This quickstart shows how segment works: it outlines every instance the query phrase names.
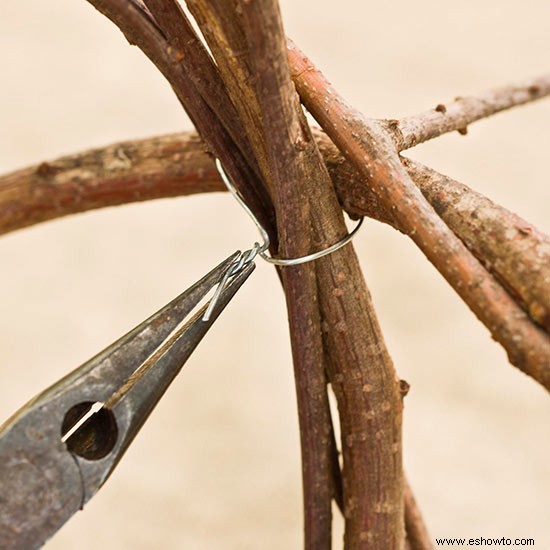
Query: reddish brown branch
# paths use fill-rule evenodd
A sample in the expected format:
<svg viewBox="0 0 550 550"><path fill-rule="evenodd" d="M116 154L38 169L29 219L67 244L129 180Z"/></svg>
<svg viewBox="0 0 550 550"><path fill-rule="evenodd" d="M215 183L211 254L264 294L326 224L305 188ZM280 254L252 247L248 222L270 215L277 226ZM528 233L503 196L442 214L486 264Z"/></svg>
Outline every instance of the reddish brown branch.
<svg viewBox="0 0 550 550"><path fill-rule="evenodd" d="M479 193L414 161L402 159L409 174L438 213L473 253L499 280L512 295L521 302L534 320L550 331L550 238L515 214L497 205Z"/></svg>
<svg viewBox="0 0 550 550"><path fill-rule="evenodd" d="M400 158L410 176L437 213L468 248L505 287L537 323L549 330L550 294L547 289L550 278L550 238L520 217L466 186L416 162ZM398 227L390 211L381 206L380 201L368 188L363 178L342 156L338 149L319 132L316 137L338 192L339 198L346 210L353 215L366 215Z"/></svg>
<svg viewBox="0 0 550 550"><path fill-rule="evenodd" d="M243 23L244 32L250 44L248 54L256 84L255 95L263 116L255 125L265 146L271 191L276 207L280 245L279 253L286 257L299 257L309 253L314 245L311 233L309 202L301 200L300 187L318 176L322 164L314 160L315 149L307 145L305 128L301 126L295 98L284 51L281 45L282 28L276 2L268 0L256 3L253 8L244 10L247 17ZM330 431L330 412L327 393L326 362L321 335L321 318L317 300L318 292L315 265L308 264L282 270L289 321L296 385L302 454L304 510L304 547L308 549L331 548L332 454L332 439ZM292 145L300 139L307 150L304 155Z"/></svg>
<svg viewBox="0 0 550 550"><path fill-rule="evenodd" d="M210 191L222 191L224 187L202 141L196 134L178 134L158 137L139 141L118 143L110 146L64 157L27 168L0 177L0 234L52 219L93 209L152 199L170 197Z"/></svg>
<svg viewBox="0 0 550 550"><path fill-rule="evenodd" d="M116 144L29 167L0 177L0 234L66 215L131 202L206 192L225 190L202 141L194 133L182 133ZM528 310L533 318L543 326L548 327L549 296L546 287L550 262L550 239L526 221L464 185L408 159L402 159L410 175L437 212L476 256ZM360 176L322 132L314 131L315 136L335 185L340 203L352 216L366 216L397 226L391 214L382 207Z"/></svg>
<svg viewBox="0 0 550 550"><path fill-rule="evenodd" d="M405 479L404 493L405 505L405 526L407 541L410 550L431 550L433 546L423 519L422 515L408 481Z"/></svg>
<svg viewBox="0 0 550 550"><path fill-rule="evenodd" d="M32 166L0 177L0 234L66 215L125 203L205 192L225 190L202 141L193 133L181 133L134 141L124 142ZM526 221L464 185L408 159L402 159L410 175L437 212L491 273L499 279L514 297L522 303L536 321L548 328L549 295L546 289L550 259L550 239ZM339 201L352 216L367 216L397 226L391 214L383 208L357 172L343 157L321 131L313 131L337 190Z"/></svg>
<svg viewBox="0 0 550 550"><path fill-rule="evenodd" d="M507 109L530 102L550 95L550 74L546 74L539 77L530 79L503 87L495 88L474 96L464 97L457 97L454 101L439 104L433 108L420 114L402 118L394 121L387 121L387 128L391 134L397 149L401 151L449 132L458 131L465 133L469 124Z"/></svg>
<svg viewBox="0 0 550 550"><path fill-rule="evenodd" d="M283 276L297 354L318 346L321 334L317 316L320 310L322 323L322 340L328 361L329 375L338 403L342 435L344 507L346 524L345 548L357 548L368 545L374 548L402 548L404 530L401 455L401 420L402 406L398 380L387 352L353 248L348 246L314 263L284 269ZM347 232L330 179L299 105L290 77L285 48L285 39L274 0L238 3L245 22L243 26L250 50L256 90L260 103L266 147L274 190L282 256L298 257L338 241ZM331 544L326 538L305 540L308 547L321 548ZM307 355L298 357L307 366Z"/></svg>
<svg viewBox="0 0 550 550"><path fill-rule="evenodd" d="M230 93L235 106L243 122L245 130L263 174L266 182L269 183L271 178L262 128L262 114L251 71L251 63L248 53L248 46L241 20L235 9L228 9L226 0L186 0L186 4L197 22L216 60L217 66L225 84Z"/></svg>
<svg viewBox="0 0 550 550"><path fill-rule="evenodd" d="M131 44L137 44L167 79L210 151L222 160L226 169L249 204L276 242L276 236L273 232L274 224L274 214L271 202L263 186L256 161L246 140L246 135L220 83L210 84L209 80L220 78L205 49L200 47L188 25L182 25L181 33L186 33L186 38L178 39L171 28L167 31L163 30L150 13L134 0L87 0L117 25ZM166 5L173 4L172 0L166 0ZM156 9L161 6L150 4Z"/></svg>
<svg viewBox="0 0 550 550"><path fill-rule="evenodd" d="M366 119L347 105L321 74L301 52L291 45L289 54L294 80L303 102L338 147L362 176L383 206L391 212L400 229L412 239L490 331L492 337L504 346L512 363L550 390L550 340L547 334L533 323L524 312L486 270L442 220L414 184L402 164L390 136L379 122Z"/></svg>
<svg viewBox="0 0 550 550"><path fill-rule="evenodd" d="M213 60L202 42L196 34L178 2L174 0L143 0L155 22L159 27L166 40L167 48L174 64L184 71L186 78L190 80L201 97L216 115L225 129L230 133L232 139L247 159L251 161L254 157L244 126L229 96L223 81Z"/></svg>
<svg viewBox="0 0 550 550"><path fill-rule="evenodd" d="M237 11L225 3L192 1L190 5L207 40L218 61L221 73L244 120L276 208L281 253L286 257L297 257L307 253L312 245L309 233L302 228L308 225L308 211L303 208L304 204L293 200L287 184L291 182L301 183L311 178L311 171L317 168L309 156L300 156L287 140L287 134L294 130L292 122L296 117L296 101L287 66L277 66L277 56L286 62L286 50L280 46L281 25L276 2L261 2L253 28L237 16ZM326 365L321 336L321 320L316 298L318 293L314 266L310 264L292 269L282 270L282 277L287 302L296 386L301 445L304 507L304 540L306 549L331 548L331 504L333 492L333 475L332 430L327 392ZM264 48L269 48L273 69L265 73ZM242 54L237 58L228 54L238 47ZM297 232L298 226L301 239L287 238ZM256 44L248 49L248 40Z"/></svg>

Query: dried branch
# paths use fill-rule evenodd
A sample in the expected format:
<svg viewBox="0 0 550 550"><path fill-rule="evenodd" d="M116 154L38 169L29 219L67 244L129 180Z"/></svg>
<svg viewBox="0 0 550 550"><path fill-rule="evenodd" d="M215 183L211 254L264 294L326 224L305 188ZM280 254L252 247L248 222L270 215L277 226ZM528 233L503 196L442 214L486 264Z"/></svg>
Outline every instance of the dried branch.
<svg viewBox="0 0 550 550"><path fill-rule="evenodd" d="M219 71L243 122L249 140L268 186L271 178L263 132L262 117L261 109L254 85L251 64L248 53L248 46L240 18L234 9L227 9L227 0L186 0L186 4L199 26L216 60Z"/></svg>
<svg viewBox="0 0 550 550"><path fill-rule="evenodd" d="M466 186L412 160L400 158L410 176L437 213L492 275L497 278L537 323L549 330L550 295L547 290L550 277L550 238L520 217ZM322 133L317 133L316 137L336 187L340 200L347 211L353 215L367 215L398 228L398 223L389 211L382 206L375 196L366 186L368 184L349 162L345 161L338 149Z"/></svg>
<svg viewBox="0 0 550 550"><path fill-rule="evenodd" d="M434 108L417 115L402 118L398 120L386 121L387 127L398 151L404 150L449 132L458 131L465 135L469 124L515 106L521 105L550 95L550 73L541 76L514 84L489 90L476 96L466 97L457 97L454 101L439 104Z"/></svg>
<svg viewBox="0 0 550 550"><path fill-rule="evenodd" d="M196 34L178 2L171 0L143 0L155 22L159 27L166 40L167 46L174 62L179 65L202 98L216 115L246 158L250 160L254 158L250 144L246 137L245 129L224 85L214 61L200 39Z"/></svg>
<svg viewBox="0 0 550 550"><path fill-rule="evenodd" d="M376 121L365 119L361 114L349 107L308 59L295 46L289 45L289 57L295 83L304 104L333 141L361 175L383 206L391 212L401 231L410 236L431 262L435 266L489 330L493 338L502 344L508 354L510 362L550 389L550 339L544 331L534 324L510 296L486 270L442 220L415 185L401 163L393 142L384 127Z"/></svg>
<svg viewBox="0 0 550 550"><path fill-rule="evenodd" d="M162 136L144 140L117 143L110 146L64 157L20 170L0 177L0 234L56 218L93 209L152 199L178 196L211 191L221 191L225 189L202 140L195 133Z"/></svg>
<svg viewBox="0 0 550 550"><path fill-rule="evenodd" d="M276 207L281 253L286 257L297 257L308 253L313 245L307 232L302 227L309 225L307 209L293 199L287 182L305 182L316 168L309 155L299 157L286 138L296 113L289 101L294 99L294 106L298 106L290 87L292 86L288 71L270 72L265 82L264 68L258 61L259 51L249 51L244 28L245 24L226 3L193 1L188 3L219 65L222 76L246 125L247 131ZM317 285L314 265L309 264L292 269L284 269L281 274L286 296L295 374L302 455L302 469L304 509L304 539L306 548L331 548L331 502L334 491L332 479L334 474L333 433L327 392L326 363L321 336L321 320L317 300ZM275 58L279 50L286 62L284 48L277 47L277 31L281 28L276 3L264 3L263 8L269 12L268 19L259 18L253 39L268 42ZM255 79L270 87L270 94L254 86ZM264 127L264 117L275 124L266 133L267 120ZM265 21L273 21L275 29L268 29ZM238 58L229 53L236 49L242 53ZM287 238L295 233L300 234L300 239ZM287 200L282 204L281 197L284 193Z"/></svg>
<svg viewBox="0 0 550 550"><path fill-rule="evenodd" d="M251 148L244 141L246 134L237 117L225 111L231 111L230 103L219 84L210 85L208 80L215 77L219 80L211 60L204 48L200 49L187 24L181 31L187 33L187 40L176 40L174 36L161 29L148 10L134 0L87 0L118 26L131 44L137 44L167 79L210 151L222 160L227 171L249 204L276 242L274 230L274 212L270 199L263 186L255 158L250 154ZM239 136L236 142L232 136Z"/></svg>
<svg viewBox="0 0 550 550"><path fill-rule="evenodd" d="M550 295L548 283L550 279L550 238L515 214L497 205L479 193L414 161L402 159L409 174L438 213L473 253L497 278L514 297L521 302L534 320L550 331Z"/></svg>
<svg viewBox="0 0 550 550"><path fill-rule="evenodd" d="M407 540L410 550L430 550L434 547L431 541L420 510L410 486L405 478L404 494L405 504L405 527Z"/></svg>
<svg viewBox="0 0 550 550"><path fill-rule="evenodd" d="M309 302L321 308L323 341L329 362L329 375L338 403L342 431L344 471L345 544L348 549L363 546L401 548L403 544L403 507L400 422L402 407L398 381L385 347L369 296L352 247L347 247L312 264L284 269L283 277L289 302L289 317L300 319L294 327L297 332L313 324L313 332L300 339L300 345L309 348L321 335ZM294 257L336 242L347 232L329 176L301 111L290 77L283 34L276 2L267 0L262 2L240 2L251 59L264 127L264 135L274 187L279 196L275 199L282 255ZM313 283L301 284L311 271L316 275L318 296L311 295ZM325 547L330 542L320 540L315 548Z"/></svg>
<svg viewBox="0 0 550 550"><path fill-rule="evenodd" d="M20 170L0 177L0 234L66 215L130 202L225 190L202 141L193 133L180 133L121 143L58 159ZM532 318L549 330L550 297L546 291L550 261L550 238L526 221L464 185L408 159L401 159L409 174L441 217L483 264L529 312ZM313 133L335 185L339 201L351 216L368 216L396 227L396 222L368 188L361 176L342 156L325 134L314 129Z"/></svg>

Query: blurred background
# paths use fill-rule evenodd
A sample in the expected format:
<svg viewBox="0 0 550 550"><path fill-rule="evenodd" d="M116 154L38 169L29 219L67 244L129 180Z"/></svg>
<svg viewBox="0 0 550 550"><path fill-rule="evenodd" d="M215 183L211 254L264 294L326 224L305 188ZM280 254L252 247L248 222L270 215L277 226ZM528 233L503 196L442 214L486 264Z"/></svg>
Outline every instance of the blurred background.
<svg viewBox="0 0 550 550"><path fill-rule="evenodd" d="M300 548L302 540L301 487L296 407L283 295L272 267L262 263L218 322L152 416L108 483L46 546L53 550L106 548L262 549ZM368 220L355 242L396 369L412 386L405 405L405 466L433 537L533 537L537 548L550 548L548 514L550 487L549 401L542 388L507 363L506 355L413 244L390 228ZM254 227L229 195L217 194L118 207L62 219L4 236L0 242L0 419L5 418L36 393L91 356L160 307L236 249L249 246L257 237ZM451 2L424 0L397 3L315 0L281 1L287 32L306 51L350 102L369 116L394 118L423 111L449 99L548 71L550 4L545 0L523 3L498 0ZM33 163L112 142L192 128L167 84L142 53L128 44L115 27L83 0L2 2L0 25L0 172L6 172ZM408 152L413 157L469 185L549 231L548 168L550 101L542 101L470 126L468 136L449 135ZM340 547L341 522L336 520L335 547Z"/></svg>

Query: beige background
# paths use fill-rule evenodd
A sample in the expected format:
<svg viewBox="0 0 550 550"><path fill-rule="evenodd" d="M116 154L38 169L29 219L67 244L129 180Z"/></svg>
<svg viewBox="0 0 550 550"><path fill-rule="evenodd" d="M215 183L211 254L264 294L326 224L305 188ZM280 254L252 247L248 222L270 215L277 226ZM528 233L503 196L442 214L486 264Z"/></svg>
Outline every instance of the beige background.
<svg viewBox="0 0 550 550"><path fill-rule="evenodd" d="M299 449L293 384L282 294L272 268L262 264L186 367L103 490L47 546L53 550L106 548L263 549L298 548L301 542ZM502 350L413 245L390 229L369 221L355 240L397 370L413 387L406 400L405 464L434 537L534 537L540 549L550 548L548 398L538 386L508 364ZM231 199L221 194L128 206L72 217L8 235L0 240L0 418L6 417L29 398L156 310L232 251L250 245L256 237L254 228ZM395 117L424 110L446 100L549 70L550 4L545 0L518 2L497 0L446 2L432 0L388 2L285 0L282 5L288 33L307 51L349 100L368 115ZM6 171L63 154L120 140L185 129L191 127L165 82L140 52L127 44L118 31L83 0L2 2L0 22L0 171ZM550 102L546 101L475 124L466 138L454 134L414 150L410 155L467 183L548 231L548 159Z"/></svg>

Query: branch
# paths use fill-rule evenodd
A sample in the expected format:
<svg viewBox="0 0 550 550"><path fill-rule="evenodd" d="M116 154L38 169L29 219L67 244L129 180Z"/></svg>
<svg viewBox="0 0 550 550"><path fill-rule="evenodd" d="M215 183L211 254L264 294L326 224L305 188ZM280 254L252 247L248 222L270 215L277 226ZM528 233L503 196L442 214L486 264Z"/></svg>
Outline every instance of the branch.
<svg viewBox="0 0 550 550"><path fill-rule="evenodd" d="M357 548L369 543L374 547L402 548L404 527L401 455L401 427L402 405L398 381L383 340L368 292L352 247L348 246L314 263L283 269L283 275L296 353L301 364L308 365L315 373L319 367L307 361L313 347L325 346L329 377L338 402L342 435L344 507L346 521L345 548ZM263 132L272 177L282 256L297 257L336 242L347 232L331 181L300 108L290 76L283 32L275 0L240 2L255 84L262 114ZM312 548L325 548L331 540L309 538L305 543ZM306 390L299 385L304 381L302 372L297 384L299 393ZM317 326L320 308L322 324Z"/></svg>
<svg viewBox="0 0 550 550"><path fill-rule="evenodd" d="M407 480L405 479L404 493L405 505L405 527L407 540L410 550L431 550L433 546L419 508L411 488Z"/></svg>
<svg viewBox="0 0 550 550"><path fill-rule="evenodd" d="M133 141L123 142L39 164L0 177L0 234L52 219L93 209L146 200L225 190L203 142L193 133L180 133ZM550 259L550 238L523 219L462 184L408 159L401 159L409 174L444 221L484 265L529 312L532 318L549 330L550 298L546 289ZM313 129L314 136L322 153L342 205L353 216L367 216L398 228L390 212L384 209L361 177L322 132Z"/></svg>
<svg viewBox="0 0 550 550"><path fill-rule="evenodd" d="M481 194L419 163L406 159L402 160L409 174L438 213L473 253L496 277L515 298L520 301L532 318L550 332L550 295L548 284L550 280L550 238L533 226L515 214L497 205Z"/></svg>
<svg viewBox="0 0 550 550"><path fill-rule="evenodd" d="M297 196L298 189L315 176L321 166L313 158L315 150L307 146L306 130L296 123L298 115L288 68L281 60L280 33L282 29L276 2L266 1L255 4L255 8L247 10L243 27L250 43L249 55L256 84L255 94L263 115L263 124L257 125L257 131L261 131L270 172L270 186L276 207L280 245L279 254L285 257L300 257L310 252L315 245L309 226L310 211L308 201L303 201L303 191ZM295 373L301 439L304 506L304 547L308 549L329 549L331 545L332 462L330 424L330 412L327 393L326 362L321 334L321 317L317 301L318 290L315 265L308 264L282 270L282 279L286 297ZM302 156L293 146L300 139L309 150Z"/></svg>
<svg viewBox="0 0 550 550"><path fill-rule="evenodd" d="M416 115L386 122L396 147L400 151L404 150L449 132L458 131L464 135L467 131L468 124L516 106L522 105L550 95L550 73L539 77L530 79L510 85L489 90L476 96L466 97L457 97L454 101L443 104L438 104L435 108Z"/></svg>
<svg viewBox="0 0 550 550"><path fill-rule="evenodd" d="M314 245L307 231L302 228L310 224L307 219L309 212L293 199L291 191L285 187L290 182L300 183L311 177L311 170L315 168L308 156L298 159L290 144L290 151L285 141L295 114L288 102L294 95L288 71L270 71L269 75L264 74L265 68L259 63L260 49L269 44L270 55L276 58L281 49L278 45L278 32L281 27L276 3L263 1L261 9L267 10L254 24L255 32L251 39L261 43L249 49L245 35L251 32L250 24L238 17L235 9L222 2L188 2L219 64L220 70L246 126L276 208L280 244L279 253L286 257L297 257L308 253ZM327 392L326 363L321 336L321 320L317 300L317 286L315 268L310 264L281 271L287 304L295 375L302 456L304 527L304 547L314 549L331 548L331 503L334 490L332 482L334 463L332 426ZM230 54L236 47L242 52L238 58ZM297 233L301 238L288 238ZM282 47L283 58L286 63L286 54ZM268 94L262 86L270 86ZM282 203L281 194L287 199Z"/></svg>
<svg viewBox="0 0 550 550"><path fill-rule="evenodd" d="M226 190L202 141L195 133L162 136L138 141L128 141L39 164L0 177L0 234L79 212L138 201L178 196L204 192Z"/></svg>
<svg viewBox="0 0 550 550"><path fill-rule="evenodd" d="M263 132L262 114L259 101L255 88L248 46L241 20L234 9L227 9L227 0L186 0L186 4L199 26L216 60L218 69L229 92L245 128L246 133L254 151L266 183L269 188L271 177L267 157L266 147Z"/></svg>
<svg viewBox="0 0 550 550"><path fill-rule="evenodd" d="M437 213L491 274L495 276L537 323L550 332L550 295L547 290L550 277L550 238L520 217L466 186L412 160L400 158L410 176ZM399 228L398 223L390 211L383 207L367 186L368 182L342 156L338 149L321 132L317 132L316 137L336 187L341 203L350 214L357 216L366 215Z"/></svg>
<svg viewBox="0 0 550 550"><path fill-rule="evenodd" d="M188 26L183 27L182 32L187 32L187 40L177 40L173 34L163 30L148 10L134 0L87 0L117 25L131 44L137 44L167 79L210 151L219 158L250 206L272 236L275 243L273 207L260 178L257 163L244 139L246 135L237 117L231 109L229 99L224 95L223 88L217 84L210 84L204 76L209 74L209 79L219 79L211 60L204 48L200 48Z"/></svg>
<svg viewBox="0 0 550 550"><path fill-rule="evenodd" d="M489 330L493 338L502 344L507 351L510 362L550 389L550 337L534 324L503 288L494 279L441 219L412 181L402 164L390 136L378 121L368 120L347 105L325 78L297 48L290 43L288 51L295 84L304 104L358 172L384 207L391 212L400 229L412 238L430 261L435 266Z"/></svg>
<svg viewBox="0 0 550 550"><path fill-rule="evenodd" d="M133 141L123 142L39 164L0 177L0 234L74 213L138 201L225 190L203 142L193 133L181 133ZM409 174L441 217L483 264L529 312L532 318L549 330L550 297L546 291L550 261L550 238L523 219L462 184L408 159L401 159ZM322 132L312 129L336 188L339 201L351 216L367 216L398 228L390 212L384 209L361 177Z"/></svg>

